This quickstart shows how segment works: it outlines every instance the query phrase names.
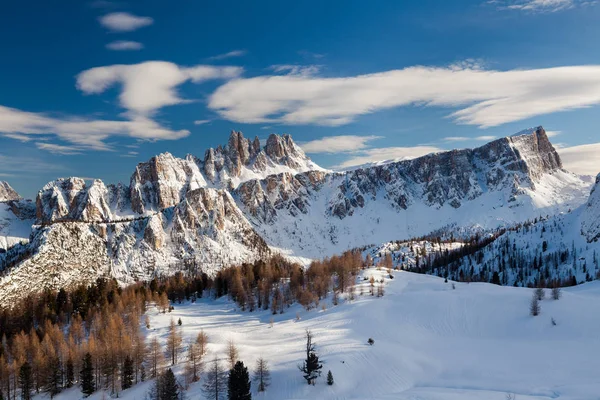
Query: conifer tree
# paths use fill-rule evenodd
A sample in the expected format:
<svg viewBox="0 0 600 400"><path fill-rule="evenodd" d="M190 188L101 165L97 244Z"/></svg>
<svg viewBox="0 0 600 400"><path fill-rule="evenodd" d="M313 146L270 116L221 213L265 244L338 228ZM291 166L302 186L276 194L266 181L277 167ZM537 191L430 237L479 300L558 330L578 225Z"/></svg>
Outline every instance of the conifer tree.
<svg viewBox="0 0 600 400"><path fill-rule="evenodd" d="M174 374L171 368L168 368L165 372L161 377L162 382L161 387L161 393L160 400L179 400L179 390L177 382Z"/></svg>
<svg viewBox="0 0 600 400"><path fill-rule="evenodd" d="M62 372L59 358L53 355L48 362L47 367L48 368L47 373L46 390L50 395L51 399L61 391L62 379Z"/></svg>
<svg viewBox="0 0 600 400"><path fill-rule="evenodd" d="M237 361L233 369L230 369L228 381L228 400L251 400L251 395L250 391L251 387L248 370L242 361Z"/></svg>
<svg viewBox="0 0 600 400"><path fill-rule="evenodd" d="M222 400L225 396L227 388L227 377L218 360L216 357L210 362L209 370L207 372L204 384L202 390L207 400Z"/></svg>
<svg viewBox="0 0 600 400"><path fill-rule="evenodd" d="M132 358L128 354L125 358L122 369L122 376L121 383L122 389L126 389L130 388L133 384L134 372L134 363Z"/></svg>
<svg viewBox="0 0 600 400"><path fill-rule="evenodd" d="M317 355L315 351L315 345L313 341L313 336L310 330L306 330L306 343L305 347L306 353L306 358L303 363L303 365L298 368L304 373L304 378L310 386L315 384L316 378L320 376L321 372L322 366Z"/></svg>
<svg viewBox="0 0 600 400"><path fill-rule="evenodd" d="M82 369L80 375L81 384L82 392L86 397L94 393L95 389L94 370L92 357L89 352L83 357L83 362Z"/></svg>
<svg viewBox="0 0 600 400"><path fill-rule="evenodd" d="M182 339L181 334L178 329L178 328L173 319L171 319L168 332L167 342L167 346L170 357L173 365L177 364L177 357L181 347Z"/></svg>
<svg viewBox="0 0 600 400"><path fill-rule="evenodd" d="M19 373L19 381L21 392L21 400L31 400L31 393L33 388L32 375L32 370L30 365L28 362L24 362L20 368Z"/></svg>
<svg viewBox="0 0 600 400"><path fill-rule="evenodd" d="M67 360L66 364L65 373L65 387L70 389L73 385L75 381L74 370L74 365L73 360L70 356Z"/></svg>
<svg viewBox="0 0 600 400"><path fill-rule="evenodd" d="M270 372L267 361L261 357L257 360L254 372L253 381L257 384L257 388L258 392L264 392L270 384L271 379L270 376Z"/></svg>
<svg viewBox="0 0 600 400"><path fill-rule="evenodd" d="M333 386L334 382L333 376L331 370L329 370L327 376L327 384L331 386L332 384Z"/></svg>

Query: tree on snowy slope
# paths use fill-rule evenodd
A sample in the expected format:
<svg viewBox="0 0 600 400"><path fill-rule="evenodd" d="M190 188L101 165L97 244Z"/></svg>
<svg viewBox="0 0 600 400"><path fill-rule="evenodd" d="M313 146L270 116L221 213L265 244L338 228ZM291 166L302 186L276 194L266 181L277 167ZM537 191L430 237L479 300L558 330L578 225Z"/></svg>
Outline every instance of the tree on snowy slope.
<svg viewBox="0 0 600 400"><path fill-rule="evenodd" d="M251 392L250 394L251 384L247 367L245 367L243 361L237 361L233 369L230 370L228 380L228 400L251 400Z"/></svg>
<svg viewBox="0 0 600 400"><path fill-rule="evenodd" d="M257 360L254 372L253 380L258 386L257 390L260 392L264 392L270 384L271 380L270 376L270 372L267 361L261 357Z"/></svg>
<svg viewBox="0 0 600 400"><path fill-rule="evenodd" d="M227 387L227 376L225 372L222 368L216 356L210 363L209 369L206 375L202 390L206 399L209 400L221 400L225 398Z"/></svg>
<svg viewBox="0 0 600 400"><path fill-rule="evenodd" d="M177 364L177 358L181 348L182 339L181 334L178 327L175 322L173 318L171 318L168 332L167 343L168 352L170 356L173 365Z"/></svg>
<svg viewBox="0 0 600 400"><path fill-rule="evenodd" d="M87 397L94 393L95 389L94 370L92 356L88 351L84 357L81 371L80 376L82 393Z"/></svg>
<svg viewBox="0 0 600 400"><path fill-rule="evenodd" d="M309 385L314 385L316 380L321 374L321 370L323 366L320 362L318 357L315 351L315 345L313 341L313 336L310 330L306 329L306 358L304 361L302 366L299 366L299 369L303 372L303 376Z"/></svg>

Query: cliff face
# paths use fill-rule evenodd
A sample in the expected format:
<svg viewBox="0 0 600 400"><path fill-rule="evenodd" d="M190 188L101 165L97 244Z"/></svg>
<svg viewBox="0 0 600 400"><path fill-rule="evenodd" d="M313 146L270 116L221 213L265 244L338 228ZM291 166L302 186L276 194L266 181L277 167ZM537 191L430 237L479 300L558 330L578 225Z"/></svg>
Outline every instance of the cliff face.
<svg viewBox="0 0 600 400"><path fill-rule="evenodd" d="M0 255L0 268L5 274L0 280L0 305L25 292L71 285L73 281L90 282L100 275L108 275L127 282L194 268L210 272L229 264L251 261L270 254L273 248L304 260L308 257L323 257L355 246L423 235L438 229L486 229L576 207L584 201L580 195L584 186L576 177L562 170L560 159L540 126L511 137L499 139L476 149L457 150L429 155L415 159L339 173L323 170L311 161L288 135L271 135L263 147L257 138L249 141L239 132L232 132L227 145L207 150L202 160L189 154L184 160L165 152L137 166L128 185L106 185L100 180L87 182L79 178L59 179L49 183L38 193L35 204L18 201L2 203L10 218L0 233L13 229L18 215L30 225L36 222L29 245L5 244ZM40 285L15 290L29 278ZM595 232L596 227L585 225L586 232Z"/></svg>
<svg viewBox="0 0 600 400"><path fill-rule="evenodd" d="M586 238L588 242L597 241L600 237L600 173L596 178L595 184L592 190L588 201L584 208L582 215L582 222L581 229L582 233Z"/></svg>

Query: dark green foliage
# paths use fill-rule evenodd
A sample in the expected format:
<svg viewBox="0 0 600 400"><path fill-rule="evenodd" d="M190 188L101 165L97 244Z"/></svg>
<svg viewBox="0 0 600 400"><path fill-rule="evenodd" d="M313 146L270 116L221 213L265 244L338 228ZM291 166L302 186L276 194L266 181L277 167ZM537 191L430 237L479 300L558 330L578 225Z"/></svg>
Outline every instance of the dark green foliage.
<svg viewBox="0 0 600 400"><path fill-rule="evenodd" d="M371 338L369 338L367 342L369 345L373 345L374 344L374 340Z"/></svg>
<svg viewBox="0 0 600 400"><path fill-rule="evenodd" d="M81 387L82 392L86 397L94 393L95 389L94 372L92 357L90 353L86 353L83 359L83 363L82 368L80 373Z"/></svg>
<svg viewBox="0 0 600 400"><path fill-rule="evenodd" d="M129 388L133 385L134 373L134 365L133 360L128 354L124 361L122 371L122 381L121 385L124 390Z"/></svg>
<svg viewBox="0 0 600 400"><path fill-rule="evenodd" d="M21 400L31 400L31 392L33 387L32 372L31 365L26 361L21 367L19 373L19 380L21 392Z"/></svg>
<svg viewBox="0 0 600 400"><path fill-rule="evenodd" d="M58 357L52 357L49 361L48 365L48 369L47 382L45 388L45 390L49 393L51 398L60 393L62 384L62 372L61 365L60 361Z"/></svg>
<svg viewBox="0 0 600 400"><path fill-rule="evenodd" d="M70 357L66 362L65 375L65 387L70 389L73 385L75 380L74 371L74 366L73 361Z"/></svg>
<svg viewBox="0 0 600 400"><path fill-rule="evenodd" d="M179 390L177 382L173 372L171 368L168 368L165 372L160 379L162 380L161 389L160 394L161 392L160 400L179 400Z"/></svg>
<svg viewBox="0 0 600 400"><path fill-rule="evenodd" d="M309 385L314 385L316 380L321 374L322 365L315 351L315 345L312 340L312 335L311 331L307 330L306 333L306 358L304 361L302 366L299 366L299 369L303 372L303 376Z"/></svg>
<svg viewBox="0 0 600 400"><path fill-rule="evenodd" d="M181 326L182 325L182 321L180 317L178 320L178 325Z"/></svg>
<svg viewBox="0 0 600 400"><path fill-rule="evenodd" d="M491 282L492 284L501 285L500 279L499 275L497 271L495 271L494 270L493 275Z"/></svg>
<svg viewBox="0 0 600 400"><path fill-rule="evenodd" d="M329 369L327 376L327 384L331 386L332 385L334 384L334 381L332 373Z"/></svg>
<svg viewBox="0 0 600 400"><path fill-rule="evenodd" d="M229 371L228 388L228 400L251 400L251 392L250 394L251 384L247 367L245 367L243 362L237 361L233 369Z"/></svg>

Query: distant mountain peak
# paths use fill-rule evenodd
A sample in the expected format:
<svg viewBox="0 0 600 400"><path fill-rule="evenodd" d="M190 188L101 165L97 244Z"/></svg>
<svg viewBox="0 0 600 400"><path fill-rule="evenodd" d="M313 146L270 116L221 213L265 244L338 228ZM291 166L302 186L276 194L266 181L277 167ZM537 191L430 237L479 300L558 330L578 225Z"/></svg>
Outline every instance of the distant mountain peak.
<svg viewBox="0 0 600 400"><path fill-rule="evenodd" d="M0 181L0 202L3 202L17 200L21 199L20 195L5 181Z"/></svg>

